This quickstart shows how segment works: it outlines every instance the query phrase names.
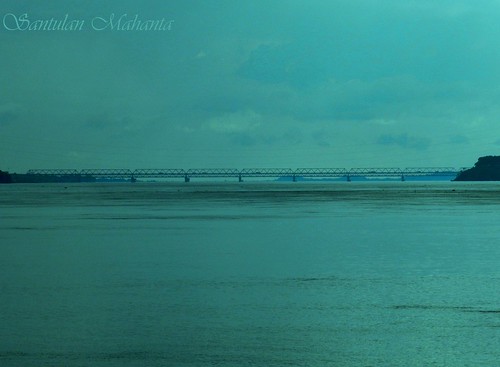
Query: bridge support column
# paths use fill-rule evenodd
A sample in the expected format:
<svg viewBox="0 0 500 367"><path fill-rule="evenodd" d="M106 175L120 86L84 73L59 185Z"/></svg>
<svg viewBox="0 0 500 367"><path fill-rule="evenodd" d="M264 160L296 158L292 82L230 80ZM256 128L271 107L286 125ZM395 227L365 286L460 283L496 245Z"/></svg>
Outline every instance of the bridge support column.
<svg viewBox="0 0 500 367"><path fill-rule="evenodd" d="M351 182L351 179L349 175L347 175L346 178L347 182Z"/></svg>
<svg viewBox="0 0 500 367"><path fill-rule="evenodd" d="M242 179L241 173L238 177L238 180L240 183L243 182L243 177Z"/></svg>
<svg viewBox="0 0 500 367"><path fill-rule="evenodd" d="M405 179L404 175L401 175L401 181L403 181L404 183Z"/></svg>
<svg viewBox="0 0 500 367"><path fill-rule="evenodd" d="M298 181L296 179L296 175L294 174L292 178L292 181L294 182Z"/></svg>
<svg viewBox="0 0 500 367"><path fill-rule="evenodd" d="M186 175L185 174L184 180L186 183L190 182L190 177Z"/></svg>

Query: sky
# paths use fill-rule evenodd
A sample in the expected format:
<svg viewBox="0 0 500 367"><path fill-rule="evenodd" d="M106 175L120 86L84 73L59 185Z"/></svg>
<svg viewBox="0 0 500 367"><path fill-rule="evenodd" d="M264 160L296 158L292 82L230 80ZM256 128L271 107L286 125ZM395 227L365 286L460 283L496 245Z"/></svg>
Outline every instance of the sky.
<svg viewBox="0 0 500 367"><path fill-rule="evenodd" d="M184 168L216 168L417 167L472 167L478 157L500 153L500 0L171 0L51 0L4 0L0 1L0 169L21 173L33 168ZM81 23L80 30L35 29L40 22L65 19ZM132 21L168 21L169 27L141 30L130 26Z"/></svg>

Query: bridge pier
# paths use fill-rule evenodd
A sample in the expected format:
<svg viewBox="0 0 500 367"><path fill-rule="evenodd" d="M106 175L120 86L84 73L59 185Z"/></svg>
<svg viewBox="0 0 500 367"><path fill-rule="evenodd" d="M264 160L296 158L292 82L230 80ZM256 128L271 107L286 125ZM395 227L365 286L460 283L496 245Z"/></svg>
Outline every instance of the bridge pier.
<svg viewBox="0 0 500 367"><path fill-rule="evenodd" d="M187 175L185 175L184 178L184 182L186 183L190 182L190 177Z"/></svg>
<svg viewBox="0 0 500 367"><path fill-rule="evenodd" d="M242 179L241 173L238 177L238 182L241 182L239 183L243 182L243 177Z"/></svg>
<svg viewBox="0 0 500 367"><path fill-rule="evenodd" d="M401 181L404 182L405 180L405 178L403 174L401 176Z"/></svg>
<svg viewBox="0 0 500 367"><path fill-rule="evenodd" d="M346 177L346 181L348 182L352 182L351 181L350 175L347 175Z"/></svg>
<svg viewBox="0 0 500 367"><path fill-rule="evenodd" d="M295 173L292 177L293 182L294 182L298 181L296 180L296 176Z"/></svg>

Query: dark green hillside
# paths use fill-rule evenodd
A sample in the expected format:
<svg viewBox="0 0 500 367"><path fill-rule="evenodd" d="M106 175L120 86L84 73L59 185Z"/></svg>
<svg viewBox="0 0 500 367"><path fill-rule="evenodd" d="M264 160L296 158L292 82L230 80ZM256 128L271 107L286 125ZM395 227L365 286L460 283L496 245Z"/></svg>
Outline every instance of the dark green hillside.
<svg viewBox="0 0 500 367"><path fill-rule="evenodd" d="M473 167L469 169L463 171L459 173L455 180L456 181L500 181L500 156L483 156L485 157L480 157Z"/></svg>

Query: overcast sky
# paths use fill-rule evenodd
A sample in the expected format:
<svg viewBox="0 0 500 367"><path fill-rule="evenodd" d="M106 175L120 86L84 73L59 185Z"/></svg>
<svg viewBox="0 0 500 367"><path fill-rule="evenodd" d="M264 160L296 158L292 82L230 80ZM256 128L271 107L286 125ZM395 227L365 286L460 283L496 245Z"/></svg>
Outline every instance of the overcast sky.
<svg viewBox="0 0 500 367"><path fill-rule="evenodd" d="M146 0L77 1L1 0L0 11L0 169L21 173L31 168L142 168L363 167L472 166L479 156L500 153L500 1L489 0L301 0ZM115 19L129 20L171 20L169 30L119 30ZM36 29L36 20L63 20L67 14L70 20L82 22L81 30L19 30L27 25ZM114 13L114 29L93 29L91 20L108 21Z"/></svg>

